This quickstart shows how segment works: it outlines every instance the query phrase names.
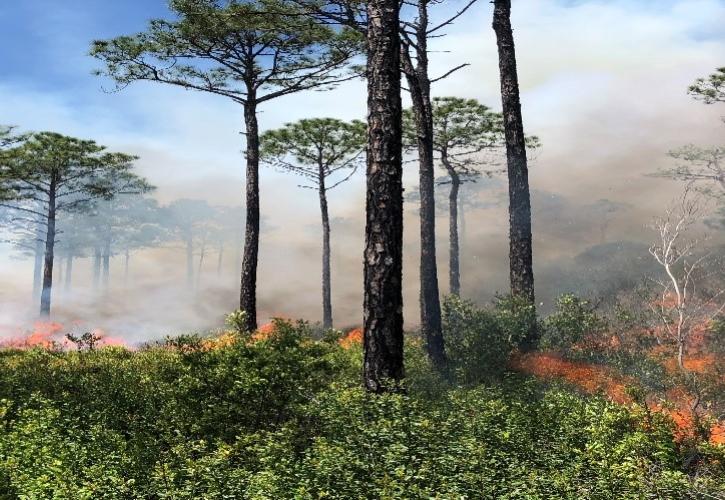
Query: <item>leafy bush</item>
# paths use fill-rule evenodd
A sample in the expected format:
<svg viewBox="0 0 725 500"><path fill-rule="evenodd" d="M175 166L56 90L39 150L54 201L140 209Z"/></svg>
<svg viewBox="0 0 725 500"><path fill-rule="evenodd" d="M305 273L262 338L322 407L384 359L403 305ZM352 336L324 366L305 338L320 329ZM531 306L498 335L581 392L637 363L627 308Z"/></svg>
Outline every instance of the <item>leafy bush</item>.
<svg viewBox="0 0 725 500"><path fill-rule="evenodd" d="M510 332L501 327L510 324L500 320L501 315L475 306L472 302L464 300L456 296L448 296L443 303L443 329L447 352L456 380L464 384L476 383L501 373L505 367L515 342Z"/></svg>
<svg viewBox="0 0 725 500"><path fill-rule="evenodd" d="M606 326L605 321L596 314L588 301L571 294L564 294L557 298L555 312L548 316L543 323L543 333L540 345L545 348L568 349L588 335L594 335L601 332Z"/></svg>
<svg viewBox="0 0 725 500"><path fill-rule="evenodd" d="M508 373L491 385L452 387L433 371L418 338L407 339L408 394L373 396L358 388L362 353L359 344L342 345L333 338L312 341L307 324L279 321L267 338L255 341L236 336L233 342L215 342L193 337L132 352L116 347L77 352L1 351L0 360L0 498L136 499L435 498L675 498L716 497L725 493L725 447L700 447L696 475L690 476L682 465L686 453L672 437L672 422L662 415L578 395L563 387L545 386ZM462 381L488 376L491 366L498 369L513 343L495 310L480 310L467 303L447 301L446 312L450 348Z"/></svg>
<svg viewBox="0 0 725 500"><path fill-rule="evenodd" d="M522 344L528 336L528 333L532 326L540 330L538 323L535 306L524 298L510 295L499 295L494 302L494 313L498 324L510 344L518 346Z"/></svg>
<svg viewBox="0 0 725 500"><path fill-rule="evenodd" d="M235 332L239 335L247 335L251 333L247 331L247 312L240 309L237 309L225 317L225 324Z"/></svg>

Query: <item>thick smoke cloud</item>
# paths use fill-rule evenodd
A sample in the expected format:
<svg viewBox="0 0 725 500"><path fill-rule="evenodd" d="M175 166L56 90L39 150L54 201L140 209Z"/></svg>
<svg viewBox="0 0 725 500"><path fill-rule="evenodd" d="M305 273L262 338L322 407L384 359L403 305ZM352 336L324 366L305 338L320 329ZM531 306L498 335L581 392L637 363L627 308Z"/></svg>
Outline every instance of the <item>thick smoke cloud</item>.
<svg viewBox="0 0 725 500"><path fill-rule="evenodd" d="M526 130L539 136L543 145L531 170L535 264L538 298L547 308L558 293L570 290L591 294L609 287L601 262L607 262L619 275L647 269L647 265L626 266L646 257L647 224L683 187L677 183L645 175L671 164L666 152L688 142L703 145L723 143L722 109L694 102L684 91L690 82L723 64L725 5L714 0L652 2L520 0L515 16ZM239 205L243 188L241 110L212 97L139 84L115 95L98 92L99 83L86 75L94 63L78 57L79 73L89 89L82 100L60 90L29 86L17 81L0 81L1 122L21 125L23 129L52 130L97 140L115 149L140 155L139 171L159 188L153 196L163 205L180 198L201 198L213 205ZM104 294L92 292L90 259L80 259L75 266L73 294L55 290L55 315L59 320L103 329L134 342L218 326L238 301L238 264L234 250L225 253L221 275L217 274L216 257L211 249L197 290L185 290L185 255L180 244L134 253L128 283L124 285L122 257L112 260L110 289ZM268 169L262 173L262 212L267 223L261 241L259 280L260 316L303 317L315 322L321 318L319 213L314 192L297 188L296 178ZM462 250L462 294L482 303L507 290L507 224L505 184L502 179L471 187L473 204L465 208ZM432 56L436 74L465 61L472 65L437 85L433 94L472 97L498 109L496 49L489 27L490 6L484 3L439 41ZM360 175L331 193L334 320L339 327L361 323L364 178ZM334 91L290 97L263 109L259 120L263 129L309 116L364 117L364 83L354 81ZM32 323L36 309L31 300L32 261L16 259L10 247L2 246L0 253L0 337ZM406 201L404 284L407 325L412 328L418 321L418 241L417 206ZM447 207L442 202L438 222L439 281L443 292L447 291ZM68 32L61 47L81 54L94 34ZM414 164L406 165L406 191L415 191L417 175ZM714 231L714 242L722 240L722 233Z"/></svg>

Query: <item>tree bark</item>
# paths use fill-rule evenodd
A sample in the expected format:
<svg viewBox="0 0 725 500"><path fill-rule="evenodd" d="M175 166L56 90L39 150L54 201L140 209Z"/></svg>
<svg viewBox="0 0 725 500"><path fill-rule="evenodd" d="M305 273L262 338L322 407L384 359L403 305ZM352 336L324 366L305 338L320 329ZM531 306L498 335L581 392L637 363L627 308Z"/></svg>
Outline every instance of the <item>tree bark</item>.
<svg viewBox="0 0 725 500"><path fill-rule="evenodd" d="M73 264L74 258L73 254L69 254L67 257L65 280L64 288L66 292L69 292L71 288L72 280Z"/></svg>
<svg viewBox="0 0 725 500"><path fill-rule="evenodd" d="M35 301L39 300L41 294L44 256L44 246L40 230L36 233L36 239L34 253L33 291L33 300Z"/></svg>
<svg viewBox="0 0 725 500"><path fill-rule="evenodd" d="M419 164L420 220L420 302L421 328L429 358L437 368L443 369L447 361L443 337L436 254L435 219L435 180L433 150L433 122L427 47L428 29L427 0L419 0L416 30L416 64L414 69L407 50L403 50L403 66L410 91L416 129Z"/></svg>
<svg viewBox="0 0 725 500"><path fill-rule="evenodd" d="M533 305L535 300L532 258L531 210L527 160L519 91L514 41L510 20L511 0L494 0L493 28L496 34L498 48L502 103L506 142L509 191L510 246L510 276L511 294L522 298ZM521 349L528 350L535 348L538 342L535 321L532 321L527 333L521 344Z"/></svg>
<svg viewBox="0 0 725 500"><path fill-rule="evenodd" d="M366 207L366 232L364 258L364 382L367 390L376 393L397 390L399 381L404 377L403 348L402 253L403 219L402 158L402 138L400 76L399 2L395 0L371 0L367 5L368 22L367 29L368 134Z"/></svg>
<svg viewBox="0 0 725 500"><path fill-rule="evenodd" d="M187 272L187 287L190 291L193 287L194 281L193 256L193 236L190 234L186 234L186 250Z"/></svg>
<svg viewBox="0 0 725 500"><path fill-rule="evenodd" d="M460 296L460 254L458 224L458 201L460 186L460 178L453 168L449 168L446 164L451 180L451 187L449 195L449 283L450 293L456 296Z"/></svg>
<svg viewBox="0 0 725 500"><path fill-rule="evenodd" d="M53 175L49 186L48 195L47 231L46 234L45 247L44 270L41 296L40 315L46 317L50 315L52 286L53 282L54 248L56 233L56 200L57 180L55 175Z"/></svg>
<svg viewBox="0 0 725 500"><path fill-rule="evenodd" d="M94 247L93 266L93 289L95 292L98 288L100 283L101 268L102 254L99 246Z"/></svg>
<svg viewBox="0 0 725 500"><path fill-rule="evenodd" d="M247 99L247 103L244 107L244 113L246 132L246 224L241 276L240 309L246 312L246 327L249 332L257 329L256 306L256 289L258 258L260 221L259 190L259 135L256 111L256 97L254 91L250 88Z"/></svg>
<svg viewBox="0 0 725 500"><path fill-rule="evenodd" d="M108 290L109 286L110 274L110 263L111 245L110 234L106 239L104 244L103 255L103 266L102 285L104 290Z"/></svg>
<svg viewBox="0 0 725 500"><path fill-rule="evenodd" d="M319 163L319 175L318 179L319 185L319 195L323 235L322 268L322 288L323 310L323 328L328 329L332 328L333 324L331 298L331 268L330 259L331 255L329 214L326 194L325 175L324 167L321 161Z"/></svg>
<svg viewBox="0 0 725 500"><path fill-rule="evenodd" d="M217 276L221 276L222 266L223 263L224 245L223 243L220 243L219 250L218 249L217 270Z"/></svg>

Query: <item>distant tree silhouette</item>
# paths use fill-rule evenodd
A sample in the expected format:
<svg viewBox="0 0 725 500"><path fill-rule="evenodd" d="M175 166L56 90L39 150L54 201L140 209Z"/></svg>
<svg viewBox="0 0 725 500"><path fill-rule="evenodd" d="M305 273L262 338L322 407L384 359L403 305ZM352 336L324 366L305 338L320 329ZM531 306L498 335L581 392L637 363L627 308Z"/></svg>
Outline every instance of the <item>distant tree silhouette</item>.
<svg viewBox="0 0 725 500"><path fill-rule="evenodd" d="M57 235L56 224L59 213L71 211L88 210L94 201L103 198L109 199L121 193L142 192L149 189L148 184L132 172L132 164L136 157L127 154L106 152L104 147L97 145L94 141L78 139L51 132L40 132L32 135L30 139L18 146L3 152L0 161L3 165L9 191L11 195L3 205L15 211L42 219L45 231L44 269L40 313L46 316L50 313L55 244Z"/></svg>

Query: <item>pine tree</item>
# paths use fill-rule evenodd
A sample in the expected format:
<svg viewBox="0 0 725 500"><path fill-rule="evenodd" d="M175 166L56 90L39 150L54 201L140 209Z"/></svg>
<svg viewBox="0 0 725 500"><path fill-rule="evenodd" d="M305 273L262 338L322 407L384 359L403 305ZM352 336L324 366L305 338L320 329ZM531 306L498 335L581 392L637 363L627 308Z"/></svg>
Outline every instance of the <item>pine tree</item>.
<svg viewBox="0 0 725 500"><path fill-rule="evenodd" d="M511 0L494 0L493 28L496 35L498 48L502 104L507 155L507 167L509 186L509 197L510 283L512 296L519 298L533 308L535 304L531 218L531 208L526 147L521 109L515 49L510 17L511 13ZM536 326L535 315L531 314L531 321L521 347L525 350L535 348L538 343L538 334Z"/></svg>
<svg viewBox="0 0 725 500"><path fill-rule="evenodd" d="M364 384L370 392L383 392L397 389L400 380L404 377L402 273L403 215L402 160L402 110L400 88L399 2L395 0L371 0L367 5L367 38L368 120L366 218L364 264Z"/></svg>
<svg viewBox="0 0 725 500"><path fill-rule="evenodd" d="M106 152L104 147L97 145L94 141L78 139L51 132L40 132L32 135L26 142L2 152L0 162L4 167L4 175L9 195L1 205L40 220L45 230L44 266L41 299L40 314L46 316L50 314L54 258L57 230L56 226L58 215L63 212L88 210L97 199L109 199L120 193L143 192L150 188L146 182L132 172L132 164L136 157L128 154Z"/></svg>
<svg viewBox="0 0 725 500"><path fill-rule="evenodd" d="M360 121L347 122L330 118L308 119L286 125L279 129L265 132L261 138L263 160L292 173L304 177L308 184L301 187L310 187L318 192L323 233L322 270L323 327L327 329L332 328L331 267L330 221L327 194L332 189L349 179L357 169L362 159L365 148L366 129L364 123Z"/></svg>
<svg viewBox="0 0 725 500"><path fill-rule="evenodd" d="M226 97L243 108L246 140L246 232L241 277L240 308L247 312L247 329L256 329L256 292L260 221L259 204L259 135L257 117L258 106L276 98L314 88L327 88L356 76L343 69L360 48L359 37L350 31L322 25L307 16L294 4L285 0L172 0L170 5L175 17L173 21L153 20L147 31L133 36L123 36L111 40L94 42L92 54L106 64L105 74L113 78L121 87L140 80L151 81Z"/></svg>

